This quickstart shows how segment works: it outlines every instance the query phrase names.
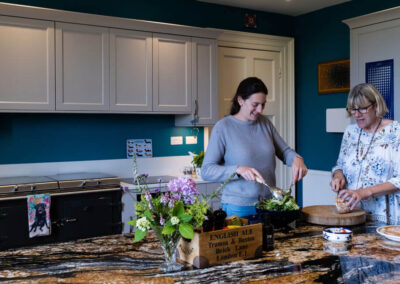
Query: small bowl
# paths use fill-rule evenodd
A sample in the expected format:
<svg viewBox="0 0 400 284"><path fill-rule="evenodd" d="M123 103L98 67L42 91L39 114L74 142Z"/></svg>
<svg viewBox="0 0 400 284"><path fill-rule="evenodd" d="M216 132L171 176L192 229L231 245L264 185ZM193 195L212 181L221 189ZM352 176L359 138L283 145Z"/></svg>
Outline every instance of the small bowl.
<svg viewBox="0 0 400 284"><path fill-rule="evenodd" d="M346 242L351 240L352 236L352 230L347 228L341 227L332 227L328 228L325 228L323 231L323 237L327 240L333 242Z"/></svg>

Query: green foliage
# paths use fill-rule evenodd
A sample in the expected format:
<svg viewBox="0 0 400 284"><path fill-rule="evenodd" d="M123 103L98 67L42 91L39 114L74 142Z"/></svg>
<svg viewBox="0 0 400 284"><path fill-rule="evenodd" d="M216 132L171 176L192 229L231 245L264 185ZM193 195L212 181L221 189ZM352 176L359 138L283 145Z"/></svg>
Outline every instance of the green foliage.
<svg viewBox="0 0 400 284"><path fill-rule="evenodd" d="M134 242L138 242L142 240L146 235L147 234L147 230L145 231L143 231L139 229L138 228L135 232L134 238Z"/></svg>
<svg viewBox="0 0 400 284"><path fill-rule="evenodd" d="M193 221L194 219L193 226L196 227L201 227L203 224L207 211L210 207L204 199L200 199L199 197L196 197L195 201L193 204L189 205L187 211L186 209L186 214L193 216Z"/></svg>
<svg viewBox="0 0 400 284"><path fill-rule="evenodd" d="M289 195L285 195L283 200L281 201L278 200L273 198L271 199L264 199L259 202L255 203L256 208L265 209L263 210L280 211L285 211L296 210L300 209L293 197Z"/></svg>
<svg viewBox="0 0 400 284"><path fill-rule="evenodd" d="M193 239L194 232L193 227L192 225L185 223L187 224L183 223L179 225L179 231L182 236L187 239Z"/></svg>
<svg viewBox="0 0 400 284"><path fill-rule="evenodd" d="M136 221L138 220L130 220L132 221L128 221L127 223L132 226L136 226Z"/></svg>
<svg viewBox="0 0 400 284"><path fill-rule="evenodd" d="M171 225L173 224L164 226L163 231L162 229L162 234L168 235L172 234L176 230L174 226Z"/></svg>
<svg viewBox="0 0 400 284"><path fill-rule="evenodd" d="M202 152L201 152L193 157L192 164L198 168L201 168L204 158L205 153L204 152L203 150Z"/></svg>

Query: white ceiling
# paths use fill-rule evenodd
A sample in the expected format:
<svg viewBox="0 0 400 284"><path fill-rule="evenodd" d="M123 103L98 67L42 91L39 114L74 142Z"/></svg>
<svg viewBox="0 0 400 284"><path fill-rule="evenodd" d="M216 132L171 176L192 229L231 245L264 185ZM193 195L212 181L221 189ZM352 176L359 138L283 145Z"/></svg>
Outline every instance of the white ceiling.
<svg viewBox="0 0 400 284"><path fill-rule="evenodd" d="M268 12L283 14L287 15L296 16L300 15L338 4L351 1L352 0L197 0L197 1L237 7Z"/></svg>

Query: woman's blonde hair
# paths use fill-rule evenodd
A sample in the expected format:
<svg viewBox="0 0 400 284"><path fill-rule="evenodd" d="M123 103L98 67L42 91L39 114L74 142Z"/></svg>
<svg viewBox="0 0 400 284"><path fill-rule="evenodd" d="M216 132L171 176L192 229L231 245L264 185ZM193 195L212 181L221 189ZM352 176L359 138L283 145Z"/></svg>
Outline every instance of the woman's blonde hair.
<svg viewBox="0 0 400 284"><path fill-rule="evenodd" d="M379 117L383 117L388 111L385 101L381 94L372 84L366 83L362 83L353 87L348 96L347 105L346 109L349 117L351 114L351 109L356 105L359 107L366 107L370 104L376 105L376 115Z"/></svg>

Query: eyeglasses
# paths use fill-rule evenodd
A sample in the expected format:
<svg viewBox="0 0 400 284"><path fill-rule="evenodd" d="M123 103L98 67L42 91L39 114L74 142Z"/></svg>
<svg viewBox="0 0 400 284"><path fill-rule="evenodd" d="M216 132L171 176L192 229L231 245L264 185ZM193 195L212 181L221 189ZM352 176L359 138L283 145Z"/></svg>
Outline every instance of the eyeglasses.
<svg viewBox="0 0 400 284"><path fill-rule="evenodd" d="M365 107L355 108L347 108L347 112L348 110L351 114L355 114L357 111L361 114L363 114L367 113L369 108L375 104L376 103L373 103Z"/></svg>

